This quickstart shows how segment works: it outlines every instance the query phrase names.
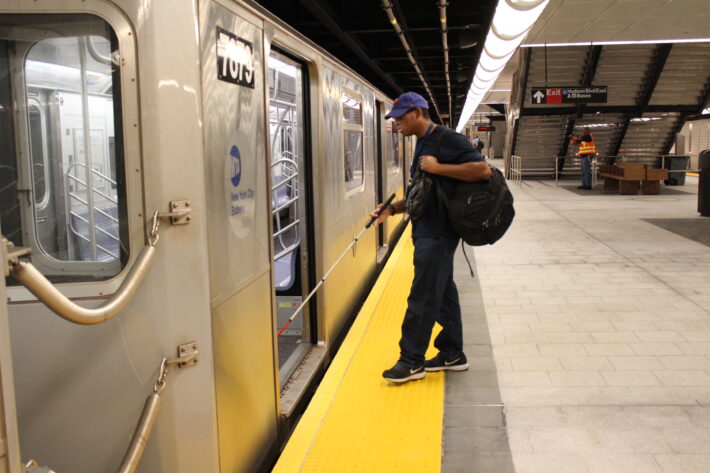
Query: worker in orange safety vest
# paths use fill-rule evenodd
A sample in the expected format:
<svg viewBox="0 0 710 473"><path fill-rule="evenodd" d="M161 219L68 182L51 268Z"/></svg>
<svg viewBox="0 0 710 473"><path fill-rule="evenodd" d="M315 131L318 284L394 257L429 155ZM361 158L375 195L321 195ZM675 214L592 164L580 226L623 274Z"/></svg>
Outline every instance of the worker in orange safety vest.
<svg viewBox="0 0 710 473"><path fill-rule="evenodd" d="M594 140L589 128L585 127L581 136L569 135L571 139L572 144L579 144L579 149L577 155L581 162L581 168L582 172L581 179L581 185L576 188L586 190L592 189L591 162L592 159L596 153L596 149Z"/></svg>

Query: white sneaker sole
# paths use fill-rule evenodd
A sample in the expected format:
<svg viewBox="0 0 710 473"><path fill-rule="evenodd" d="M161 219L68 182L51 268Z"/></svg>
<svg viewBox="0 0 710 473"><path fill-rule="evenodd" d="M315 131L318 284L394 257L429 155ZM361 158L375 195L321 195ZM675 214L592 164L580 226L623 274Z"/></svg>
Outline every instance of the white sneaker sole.
<svg viewBox="0 0 710 473"><path fill-rule="evenodd" d="M429 372L446 371L463 371L468 370L469 366L468 363L460 365L444 366L425 368L425 371Z"/></svg>
<svg viewBox="0 0 710 473"><path fill-rule="evenodd" d="M426 372L427 371L423 370L422 371L411 375L405 378L396 378L398 379L385 377L383 378L390 382L399 383L404 383L409 381L421 379L425 377Z"/></svg>

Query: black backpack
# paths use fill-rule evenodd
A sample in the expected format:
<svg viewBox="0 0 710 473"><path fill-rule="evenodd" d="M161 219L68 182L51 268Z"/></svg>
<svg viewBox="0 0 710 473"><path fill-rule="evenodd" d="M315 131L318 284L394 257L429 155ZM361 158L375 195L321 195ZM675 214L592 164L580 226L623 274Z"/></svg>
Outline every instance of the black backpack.
<svg viewBox="0 0 710 473"><path fill-rule="evenodd" d="M456 183L452 195L447 196L441 186L436 186L438 199L446 209L449 221L457 234L468 244L474 246L480 246L494 243L502 237L511 225L515 214L513 205L514 199L506 184L505 179L501 171L495 167L491 167L492 175L488 181L466 182L460 181Z"/></svg>
<svg viewBox="0 0 710 473"><path fill-rule="evenodd" d="M471 246L480 246L494 243L502 237L511 225L515 214L513 205L514 199L506 184L505 178L499 169L491 167L492 175L489 180L472 182L457 181L452 194L447 196L441 185L436 185L438 202L446 211L451 225L462 240ZM439 137L433 154L438 158L442 139L446 133L442 133Z"/></svg>

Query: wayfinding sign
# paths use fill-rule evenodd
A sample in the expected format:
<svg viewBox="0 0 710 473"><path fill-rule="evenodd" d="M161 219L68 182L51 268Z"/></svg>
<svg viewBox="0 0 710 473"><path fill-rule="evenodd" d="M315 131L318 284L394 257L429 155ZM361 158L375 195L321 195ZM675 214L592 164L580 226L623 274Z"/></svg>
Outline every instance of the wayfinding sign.
<svg viewBox="0 0 710 473"><path fill-rule="evenodd" d="M531 104L555 104L578 103L607 103L608 86L571 86L567 87L531 87Z"/></svg>

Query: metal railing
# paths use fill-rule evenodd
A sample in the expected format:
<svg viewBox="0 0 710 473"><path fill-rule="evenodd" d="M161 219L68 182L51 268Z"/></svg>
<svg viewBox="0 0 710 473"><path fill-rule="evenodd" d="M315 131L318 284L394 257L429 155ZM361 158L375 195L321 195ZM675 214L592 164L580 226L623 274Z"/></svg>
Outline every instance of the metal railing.
<svg viewBox="0 0 710 473"><path fill-rule="evenodd" d="M517 184L518 186L522 185L522 168L521 157L516 155L511 155L511 167L510 172L511 180Z"/></svg>
<svg viewBox="0 0 710 473"><path fill-rule="evenodd" d="M116 181L91 167L90 172L86 172L86 181L72 173L76 168L83 167L86 171L87 165L82 162L74 162L66 171L67 204L69 217L67 223L69 231L79 239L89 244L92 260L97 262L99 250L114 259L120 256L97 242L97 232L116 242L119 247L120 239L118 233L119 220L102 209L95 203L94 194L98 195L114 206L118 207L118 199L100 190L101 187L105 188L108 183L109 187L118 185ZM111 233L108 229L99 226L96 220L97 214L104 217L116 227L116 234ZM86 224L88 236L77 229L74 224L74 218ZM85 199L72 190L75 186L71 184L78 184L83 186L86 192ZM86 217L75 211L74 202L84 205L86 209ZM97 186L93 185L96 178L104 186Z"/></svg>
<svg viewBox="0 0 710 473"><path fill-rule="evenodd" d="M550 175L554 176L556 185L558 185L560 178L566 175L577 175L581 174L581 166L578 160L572 156L555 156L554 158L538 157L524 157L513 155L511 158L511 167L510 172L511 178L516 184L521 185L522 181L525 176L541 176ZM616 156L597 156L593 158L591 163L592 175L592 187L596 186L599 180L598 171L600 164L615 162L647 162L650 158L645 158L641 160L635 159L631 156L620 155ZM676 155L662 155L656 157L656 161L660 163L660 168L665 169L669 169L669 174L678 173L699 172L699 169L671 169L666 165L666 161L671 158L678 156ZM554 161L554 166L545 166L550 162ZM531 163L530 167L523 167L524 162L526 164ZM567 161L564 167L561 165L563 160ZM542 166L536 166L535 163L542 163Z"/></svg>
<svg viewBox="0 0 710 473"><path fill-rule="evenodd" d="M273 238L278 242L280 249L274 256L275 261L295 251L300 246L300 234L299 227L300 221L298 209L298 203L300 198L298 190L298 165L294 160L287 158L281 158L272 163L272 177L274 174L274 169L280 166L282 180L272 186L272 217L274 221L274 227ZM279 202L277 191L282 187L286 188L287 201L283 202ZM289 230L293 230L295 237L287 242L285 235Z"/></svg>

